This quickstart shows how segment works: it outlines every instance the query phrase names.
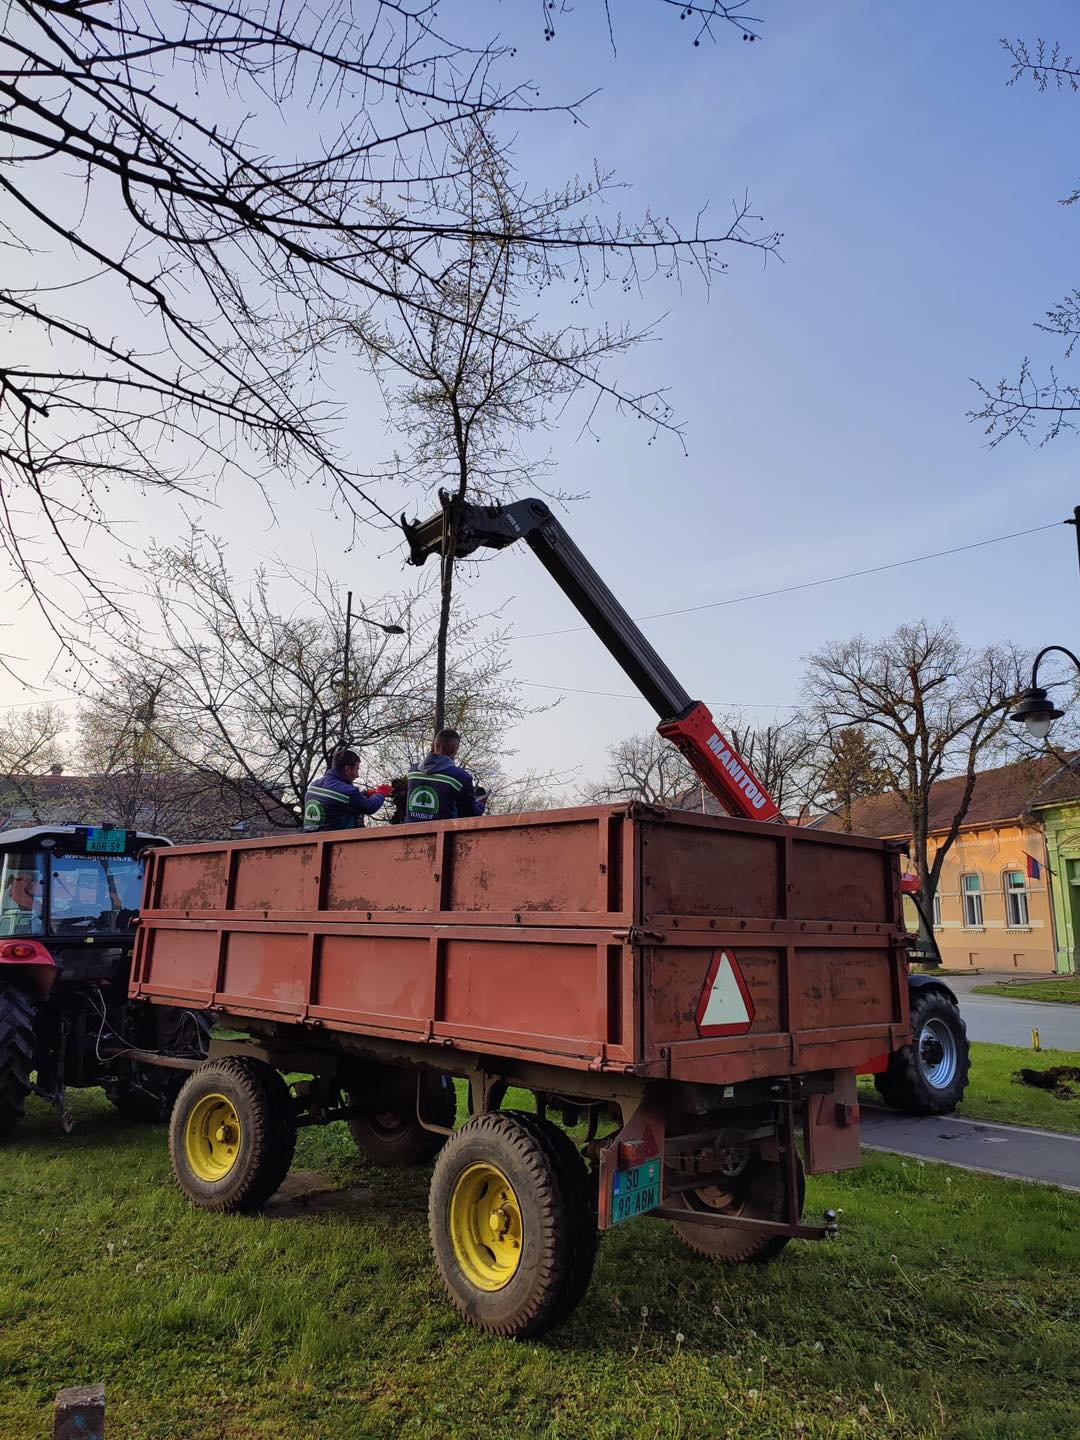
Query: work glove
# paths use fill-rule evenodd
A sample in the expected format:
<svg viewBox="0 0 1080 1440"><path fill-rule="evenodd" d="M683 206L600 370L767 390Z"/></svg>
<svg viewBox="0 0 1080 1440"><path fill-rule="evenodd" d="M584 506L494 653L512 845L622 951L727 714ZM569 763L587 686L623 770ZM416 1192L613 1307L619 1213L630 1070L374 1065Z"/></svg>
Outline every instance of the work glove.
<svg viewBox="0 0 1080 1440"><path fill-rule="evenodd" d="M393 788L391 784L386 783L382 785L368 790L367 794L371 796L378 796L387 797L391 795Z"/></svg>

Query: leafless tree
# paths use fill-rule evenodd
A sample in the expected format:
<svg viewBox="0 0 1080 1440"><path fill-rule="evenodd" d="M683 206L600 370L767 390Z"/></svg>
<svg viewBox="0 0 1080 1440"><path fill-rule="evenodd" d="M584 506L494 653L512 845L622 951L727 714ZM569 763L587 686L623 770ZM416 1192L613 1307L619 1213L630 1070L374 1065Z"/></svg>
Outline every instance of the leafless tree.
<svg viewBox="0 0 1080 1440"><path fill-rule="evenodd" d="M9 352L0 365L0 539L17 582L30 589L62 644L81 643L80 620L43 577L64 573L97 603L102 624L124 618L124 597L88 562L88 535L103 539L123 487L201 501L214 485L319 483L355 527L392 521L372 487L334 448L341 412L308 347L291 343L300 329L318 333L343 312L376 316L384 306L453 326L443 287L475 245L503 244L545 257L549 275L584 294L611 278L626 285L692 268L707 281L725 268L724 251L744 247L766 256L778 245L741 202L716 229L680 228L650 211L633 221L594 205L570 216L536 207L522 232L498 210L463 216L440 208L478 122L523 124L544 111L532 87L504 79L512 57L505 46L445 33L432 0L322 0L274 9L246 0L141 0L6 0L0 46L0 241L7 254L0 306ZM689 12L706 27L737 18L741 7L700 5ZM577 118L573 103L554 107L567 121Z"/></svg>
<svg viewBox="0 0 1080 1440"><path fill-rule="evenodd" d="M52 766L61 762L66 719L61 708L52 704L44 703L11 709L0 720L0 786L3 792L0 802L0 810L9 813L16 810L30 812L30 818L41 819L43 796L42 778Z"/></svg>
<svg viewBox="0 0 1080 1440"><path fill-rule="evenodd" d="M694 772L678 750L653 730L628 737L608 748L609 768L601 781L586 786L582 796L583 803L612 804L637 800L661 806L675 806L697 782Z"/></svg>
<svg viewBox="0 0 1080 1440"><path fill-rule="evenodd" d="M910 832L913 862L920 881L923 911L930 914L942 866L968 813L978 767L1007 744L1006 719L1022 686L1025 657L1012 645L988 646L975 651L961 643L948 621L932 626L924 621L901 626L893 635L876 642L862 637L831 643L810 657L805 684L806 698L828 735L853 725L865 729L879 764L883 790L899 797ZM932 857L930 839L930 792L934 783L947 776L964 777L944 834L935 836Z"/></svg>
<svg viewBox="0 0 1080 1440"><path fill-rule="evenodd" d="M341 591L319 572L306 576L260 571L249 588L235 583L220 545L195 531L184 545L159 550L150 555L145 575L157 606L158 638L145 628L119 657L95 704L106 724L112 712L118 730L129 716L143 676L152 676L153 712L149 726L155 751L171 754L174 764L229 793L237 819L285 829L301 824L301 801L309 782L322 772L342 739L364 754L373 780L390 779L385 769L394 742L414 760L430 740L431 664L435 626L429 607L415 597L403 597L365 618L403 625L407 633L399 638L354 619L347 676L344 665L346 620ZM489 738L524 712L505 673L500 632L476 618L457 629L449 687L455 715Z"/></svg>
<svg viewBox="0 0 1080 1440"><path fill-rule="evenodd" d="M1055 366L1049 366L1041 380L1033 370L1030 358L1024 357L1015 380L1003 378L993 384L975 379L982 403L970 413L972 419L982 424L993 446L1013 435L1039 439L1042 444L1057 437L1063 430L1075 430L1080 422L1080 385L1061 378ZM1010 87L1030 79L1039 91L1080 92L1080 63L1057 42L1049 43L1040 38L1031 44L1021 39L999 41L1011 60ZM1035 325L1039 331L1057 337L1062 343L1062 358L1069 362L1080 339L1080 289L1073 289L1055 303ZM1080 185L1058 200L1062 206L1074 206L1080 199Z"/></svg>
<svg viewBox="0 0 1080 1440"><path fill-rule="evenodd" d="M797 711L783 721L762 726L749 721L737 714L719 719L720 729L726 734L785 816L801 818L808 813L817 797L820 786L821 727L813 719Z"/></svg>
<svg viewBox="0 0 1080 1440"><path fill-rule="evenodd" d="M477 121L462 148L453 154L453 176L433 194L433 209L480 237L447 265L442 277L439 311L418 312L402 299L382 309L378 323L367 317L346 328L372 366L386 395L392 429L407 442L390 469L396 480L421 486L426 496L444 488L451 498L450 543L440 563L440 612L436 651L434 730L445 723L448 630L453 596L456 536L464 501L491 501L527 485L534 492L547 467L541 457L526 455L522 442L548 424L584 386L589 390L590 415L604 396L655 427L671 424L671 411L660 393L624 394L605 376L605 365L644 337L627 326L544 325L527 308L563 271L544 246L511 239L567 228L605 190L604 176L531 199L515 181L507 151L486 125ZM494 214L501 217L498 234L480 235ZM391 287L401 295L407 277L394 273ZM389 226L397 217L388 207L378 209Z"/></svg>

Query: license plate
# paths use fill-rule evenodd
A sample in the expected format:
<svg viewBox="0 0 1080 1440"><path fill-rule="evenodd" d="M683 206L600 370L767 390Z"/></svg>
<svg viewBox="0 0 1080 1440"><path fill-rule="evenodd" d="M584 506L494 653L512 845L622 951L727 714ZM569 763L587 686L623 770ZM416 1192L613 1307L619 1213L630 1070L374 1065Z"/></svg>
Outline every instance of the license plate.
<svg viewBox="0 0 1080 1440"><path fill-rule="evenodd" d="M657 1157L632 1168L616 1171L613 1177L611 1213L613 1224L638 1216L659 1206L661 1202L661 1160Z"/></svg>

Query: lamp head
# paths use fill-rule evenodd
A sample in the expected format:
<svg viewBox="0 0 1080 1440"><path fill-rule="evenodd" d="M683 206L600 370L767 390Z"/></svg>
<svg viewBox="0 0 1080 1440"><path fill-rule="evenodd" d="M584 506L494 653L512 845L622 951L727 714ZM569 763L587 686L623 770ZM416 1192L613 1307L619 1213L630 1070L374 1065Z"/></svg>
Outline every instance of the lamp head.
<svg viewBox="0 0 1080 1440"><path fill-rule="evenodd" d="M1045 739L1053 722L1062 716L1063 712L1055 708L1049 699L1045 689L1033 686L1023 692L1015 710L1009 717L1013 722L1024 724L1032 738L1039 740Z"/></svg>

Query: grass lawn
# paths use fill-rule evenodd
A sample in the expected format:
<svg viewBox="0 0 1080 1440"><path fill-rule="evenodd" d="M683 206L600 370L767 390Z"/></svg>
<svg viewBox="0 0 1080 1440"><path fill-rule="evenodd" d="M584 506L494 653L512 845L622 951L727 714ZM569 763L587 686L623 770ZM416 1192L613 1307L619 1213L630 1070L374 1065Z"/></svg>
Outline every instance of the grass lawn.
<svg viewBox="0 0 1080 1440"><path fill-rule="evenodd" d="M663 1437L775 1440L882 1440L886 1437L962 1437L966 1440L1076 1440L1080 1427L1080 1196L887 1157L872 1157L861 1172L809 1182L807 1213L838 1208L843 1232L836 1244L792 1245L778 1264L722 1270L690 1256L661 1221L635 1221L605 1236L594 1286L573 1318L545 1342L514 1343L482 1337L461 1323L444 1300L428 1253L425 1207L427 1173L378 1171L358 1160L343 1126L303 1131L296 1165L330 1172L338 1184L371 1186L352 1211L276 1219L214 1216L191 1207L170 1181L164 1130L121 1128L96 1092L76 1098L79 1128L68 1138L40 1104L0 1164L0 1438L46 1440L52 1395L63 1386L102 1380L109 1389L109 1434L122 1440L371 1440L376 1437L603 1440Z"/></svg>
<svg viewBox="0 0 1080 1440"><path fill-rule="evenodd" d="M970 1119L984 1119L1080 1134L1080 1084L1073 1085L1077 1098L1061 1099L1049 1091L1023 1085L1013 1078L1020 1068L1045 1070L1058 1066L1080 1066L1080 1053L1050 1049L1035 1052L1031 1049L973 1042L970 1078L965 1098L956 1113ZM860 1099L880 1103L871 1081L864 1078L859 1085Z"/></svg>
<svg viewBox="0 0 1080 1440"><path fill-rule="evenodd" d="M1080 1004L1080 978L1062 978L1060 979L1022 983L1001 982L973 987L973 993L1001 996L1014 999L1073 1004Z"/></svg>

